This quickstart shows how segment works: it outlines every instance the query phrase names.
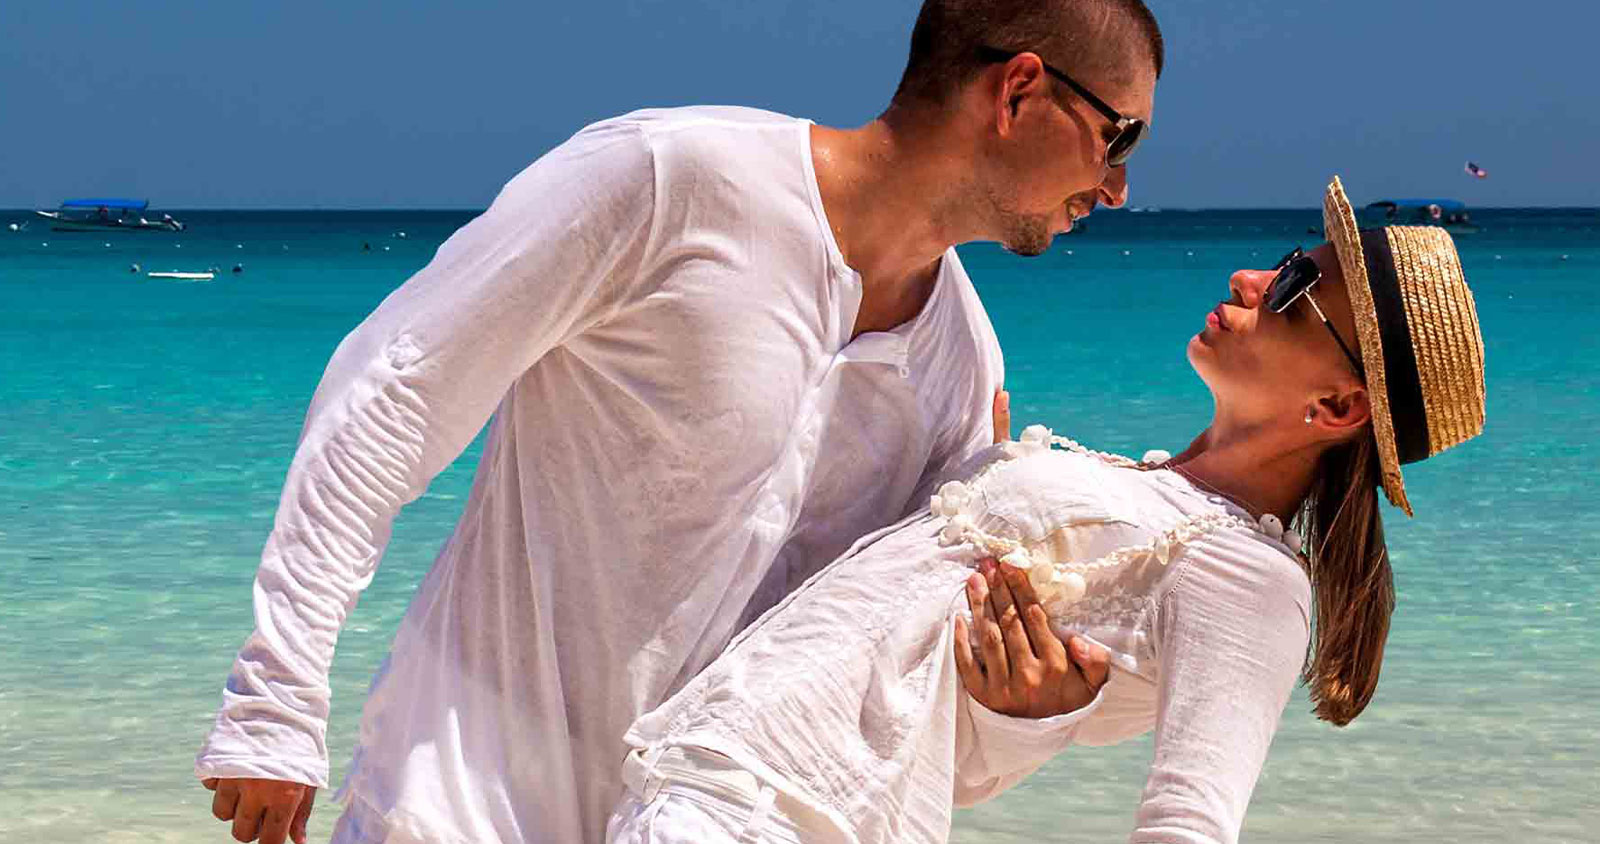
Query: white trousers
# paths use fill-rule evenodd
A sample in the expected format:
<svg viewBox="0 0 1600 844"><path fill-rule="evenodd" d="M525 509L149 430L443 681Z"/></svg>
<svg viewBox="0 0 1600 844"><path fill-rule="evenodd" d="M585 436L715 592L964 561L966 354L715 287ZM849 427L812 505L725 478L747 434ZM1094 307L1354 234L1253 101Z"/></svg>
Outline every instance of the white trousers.
<svg viewBox="0 0 1600 844"><path fill-rule="evenodd" d="M630 753L623 771L628 790L608 821L607 844L809 844L845 841L831 821L802 803L764 783L726 756L697 747L672 747Z"/></svg>

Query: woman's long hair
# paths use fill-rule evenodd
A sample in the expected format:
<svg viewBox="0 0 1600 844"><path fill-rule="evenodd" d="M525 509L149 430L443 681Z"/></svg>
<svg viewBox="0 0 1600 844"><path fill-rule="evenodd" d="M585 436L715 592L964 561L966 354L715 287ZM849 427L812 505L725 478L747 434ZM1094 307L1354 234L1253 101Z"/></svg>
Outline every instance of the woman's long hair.
<svg viewBox="0 0 1600 844"><path fill-rule="evenodd" d="M1363 711L1375 693L1395 599L1392 576L1379 508L1380 464L1371 432L1346 444L1328 449L1320 459L1317 474L1298 518L1300 534L1305 538L1315 609L1313 638L1303 675L1319 718L1343 727Z"/></svg>

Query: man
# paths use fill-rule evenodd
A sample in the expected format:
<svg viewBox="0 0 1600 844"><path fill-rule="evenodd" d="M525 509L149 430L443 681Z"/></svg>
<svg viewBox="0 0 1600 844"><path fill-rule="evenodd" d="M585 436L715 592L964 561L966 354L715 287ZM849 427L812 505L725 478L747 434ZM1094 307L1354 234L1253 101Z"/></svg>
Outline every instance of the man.
<svg viewBox="0 0 1600 844"><path fill-rule="evenodd" d="M596 841L619 794L624 729L711 661L734 633L864 533L921 506L940 474L992 439L987 408L1003 377L998 344L952 244L992 239L1021 254L1038 254L1099 202L1116 207L1126 200L1125 158L1148 122L1163 50L1154 18L1138 0L926 0L916 23L907 71L888 110L867 126L843 131L761 111L703 108L639 112L589 127L529 167L339 346L313 399L255 584L256 630L242 649L195 767L237 840L302 841L315 790L327 782L328 670L340 625L377 566L394 516L494 417L466 511L404 618L365 707L361 737L345 785L336 841Z"/></svg>

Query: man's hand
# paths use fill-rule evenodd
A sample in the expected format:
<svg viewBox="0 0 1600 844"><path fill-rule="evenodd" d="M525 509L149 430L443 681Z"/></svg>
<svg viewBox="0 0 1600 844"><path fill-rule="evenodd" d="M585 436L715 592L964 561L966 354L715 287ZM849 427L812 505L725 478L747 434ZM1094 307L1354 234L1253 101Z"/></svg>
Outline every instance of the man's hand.
<svg viewBox="0 0 1600 844"><path fill-rule="evenodd" d="M1009 404L1010 399L1009 393L1002 388L998 388L995 394L992 407L993 429L994 443L998 444L1010 440L1011 418Z"/></svg>
<svg viewBox="0 0 1600 844"><path fill-rule="evenodd" d="M283 844L287 835L297 844L307 844L306 827L317 789L301 783L255 778L208 778L201 781L204 787L215 792L212 807L213 815L220 820L233 822L232 835L239 842L255 841L258 837L262 844Z"/></svg>
<svg viewBox="0 0 1600 844"><path fill-rule="evenodd" d="M959 674L968 693L978 702L994 712L1017 717L1043 718L1075 711L1091 702L1108 677L1107 652L1079 637L1071 637L1071 659L1066 645L1050 630L1046 614L1038 601L1024 571L984 560L980 572L968 577L967 592L981 653L974 655L965 619L956 617L955 654Z"/></svg>

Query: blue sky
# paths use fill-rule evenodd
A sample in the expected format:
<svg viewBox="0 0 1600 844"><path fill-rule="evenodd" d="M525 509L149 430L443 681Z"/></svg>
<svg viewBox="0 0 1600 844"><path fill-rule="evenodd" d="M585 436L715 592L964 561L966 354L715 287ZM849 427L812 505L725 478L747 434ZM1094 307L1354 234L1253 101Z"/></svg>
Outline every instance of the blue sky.
<svg viewBox="0 0 1600 844"><path fill-rule="evenodd" d="M919 0L622 0L582 3L462 2L92 2L0 3L0 207L48 206L69 195L125 193L171 208L482 208L514 173L587 122L639 107L708 103L762 106L835 125L857 125L877 115L897 81ZM1474 205L1600 205L1600 94L1595 89L1600 6L1545 0L1509 4L1467 0L1319 0L1308 2L1149 0L1167 33L1169 65L1157 93L1154 134L1132 163L1133 203L1173 208L1314 206L1328 175L1340 172L1358 203L1386 195L1451 195ZM1460 168L1469 157L1491 170L1488 181L1471 180Z"/></svg>

